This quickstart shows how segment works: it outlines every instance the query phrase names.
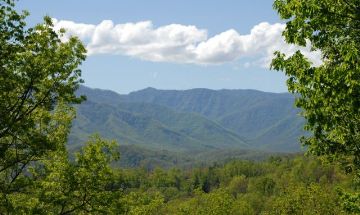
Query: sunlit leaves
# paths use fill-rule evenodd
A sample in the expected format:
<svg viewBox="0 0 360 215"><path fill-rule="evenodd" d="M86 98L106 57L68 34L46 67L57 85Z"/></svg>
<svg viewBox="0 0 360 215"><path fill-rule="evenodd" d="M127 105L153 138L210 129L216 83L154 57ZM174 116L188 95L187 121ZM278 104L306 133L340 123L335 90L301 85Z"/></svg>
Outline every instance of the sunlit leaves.
<svg viewBox="0 0 360 215"><path fill-rule="evenodd" d="M81 72L77 68L85 58L85 48L79 40L74 37L65 43L61 42L57 33L53 31L50 17L44 17L44 23L31 27L26 26L25 19L29 12L18 13L14 8L14 0L0 0L0 6L0 196L0 204L10 208L8 196L15 192L23 192L25 187L32 181L31 176L27 171L29 165L44 158L49 151L64 150L74 112L72 104L81 102L83 98L77 98L74 93L81 82L80 76Z"/></svg>
<svg viewBox="0 0 360 215"><path fill-rule="evenodd" d="M286 29L283 33L289 43L304 45L304 41L309 41L314 50L320 50L323 55L323 64L318 67L313 67L305 57L299 52L288 58L277 52L272 63L272 68L279 71L283 71L289 78L287 82L289 91L299 95L295 104L303 109L303 114L307 121L306 128L313 132L312 136L304 139L304 143L309 146L309 151L317 154L336 155L350 155L354 157L355 168L359 167L360 151L359 147L360 141L359 135L360 131L360 86L360 43L360 27L359 7L355 5L360 5L359 0L339 1L315 1L277 0L273 3L281 18L288 20Z"/></svg>
<svg viewBox="0 0 360 215"><path fill-rule="evenodd" d="M318 67L312 66L306 58L299 52L288 58L279 52L275 53L275 57L272 62L272 68L279 71L283 71L289 78L287 82L289 91L298 95L296 106L302 108L302 114L307 120L306 129L312 132L312 136L302 138L303 142L309 146L309 152L318 155L325 155L332 160L339 160L347 173L360 170L360 58L360 0L325 0L321 1L311 0L275 0L274 7L282 18L287 20L286 28L283 33L288 43L303 45L309 40L313 50L321 50L323 57L323 64ZM342 199L344 207L348 212L359 212L358 194L350 194L342 191Z"/></svg>

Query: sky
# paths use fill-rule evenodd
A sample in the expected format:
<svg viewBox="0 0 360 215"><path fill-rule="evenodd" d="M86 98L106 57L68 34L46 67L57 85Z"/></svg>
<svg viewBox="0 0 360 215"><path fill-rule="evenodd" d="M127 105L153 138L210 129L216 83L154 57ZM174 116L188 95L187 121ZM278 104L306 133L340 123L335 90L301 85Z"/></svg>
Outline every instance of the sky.
<svg viewBox="0 0 360 215"><path fill-rule="evenodd" d="M87 49L87 58L81 66L82 74L86 86L95 88L108 89L121 93L127 93L149 87L160 89L176 89L180 90L195 88L226 89L253 89L270 92L287 92L285 75L280 72L270 71L269 66L274 51L279 50L289 55L299 48L285 43L281 35L285 26L273 9L271 0L224 0L220 1L210 0L154 0L150 1L142 0L104 0L100 1L90 0L64 0L60 1L48 0L20 0L17 4L17 10L27 9L31 14L27 19L29 26L42 22L42 16L47 15L53 18L55 31L64 28L68 32L61 38L64 42L71 36L77 36L83 41ZM307 47L300 47L301 51L315 63L319 63L319 53L310 52Z"/></svg>

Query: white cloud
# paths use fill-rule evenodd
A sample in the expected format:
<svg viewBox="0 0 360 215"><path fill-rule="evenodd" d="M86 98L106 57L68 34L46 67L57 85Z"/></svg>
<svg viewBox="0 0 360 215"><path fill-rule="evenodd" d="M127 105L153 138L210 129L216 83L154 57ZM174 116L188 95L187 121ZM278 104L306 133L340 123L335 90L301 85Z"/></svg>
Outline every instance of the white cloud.
<svg viewBox="0 0 360 215"><path fill-rule="evenodd" d="M131 56L150 61L184 63L201 64L205 65L210 64L220 64L235 61L241 58L256 58L255 62L250 62L246 65L256 65L264 67L268 67L273 55L274 51L279 50L289 55L299 49L310 59L317 65L321 64L321 52L311 52L309 47L300 47L286 44L281 34L285 27L285 24L271 24L263 22L253 27L249 34L240 34L236 30L231 29L213 36L209 38L206 30L197 28L196 26L188 25L172 24L158 27L154 27L151 21L146 21L134 23L115 24L110 20L104 20L98 25L78 23L62 20L59 21L54 18L54 30L62 28L68 30L64 36L64 40L68 39L70 35L78 36L86 44L89 55L104 54L115 54Z"/></svg>
<svg viewBox="0 0 360 215"><path fill-rule="evenodd" d="M72 35L79 37L82 40L87 41L87 40L92 38L94 34L94 29L95 31L96 26L88 24L78 23L76 23L72 21L68 21L64 20L58 21L57 19L53 19L54 26L54 30L58 31L59 30L62 28L66 29L66 32L63 38L61 39L66 40Z"/></svg>

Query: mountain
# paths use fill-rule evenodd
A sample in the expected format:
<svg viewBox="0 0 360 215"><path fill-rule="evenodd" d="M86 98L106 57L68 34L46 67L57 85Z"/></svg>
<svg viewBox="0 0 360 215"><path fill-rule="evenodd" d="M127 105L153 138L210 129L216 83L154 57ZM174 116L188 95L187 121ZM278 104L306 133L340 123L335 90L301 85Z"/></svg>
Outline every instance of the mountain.
<svg viewBox="0 0 360 215"><path fill-rule="evenodd" d="M107 138L119 140L117 141L124 145L139 145L151 149L157 149L181 152L189 152L196 153L212 149L241 148L249 148L248 144L238 135L215 122L195 113L180 113L166 107L153 104L140 103L118 102L119 100L113 98L114 102L100 102L103 101L111 101L111 99L105 99L106 96L92 96L92 92L98 95L99 91L87 89L86 93L79 91L87 96L88 100L77 107L77 116L73 123L72 130L70 137L70 148L76 147L78 143L84 142L88 136L94 133L98 133ZM101 98L99 100L93 101L92 98Z"/></svg>
<svg viewBox="0 0 360 215"><path fill-rule="evenodd" d="M211 90L207 89L177 90L160 90L149 88L125 95L121 95L108 90L93 89L82 86L76 93L87 96L87 101L77 107L78 111L77 117L74 121L69 143L69 147L75 148L80 143L84 142L89 135L96 132L107 138L118 140L121 145L137 145L152 150L166 150L174 152L191 153L195 154L206 151L240 149L255 149L284 152L299 151L300 147L298 140L300 136L305 134L302 129L303 119L298 116L299 110L293 107L294 97L286 93L268 93L252 90Z"/></svg>
<svg viewBox="0 0 360 215"><path fill-rule="evenodd" d="M147 88L130 94L121 98L129 102L142 102L161 105L171 108L177 111L191 113L196 113L215 121L224 127L236 133L247 140L253 147L258 148L275 151L293 151L300 150L299 137L306 134L303 129L304 119L299 116L299 109L294 107L294 96L288 93L270 93L253 90L220 90L198 89L187 90L183 91L179 90L157 90L153 88Z"/></svg>

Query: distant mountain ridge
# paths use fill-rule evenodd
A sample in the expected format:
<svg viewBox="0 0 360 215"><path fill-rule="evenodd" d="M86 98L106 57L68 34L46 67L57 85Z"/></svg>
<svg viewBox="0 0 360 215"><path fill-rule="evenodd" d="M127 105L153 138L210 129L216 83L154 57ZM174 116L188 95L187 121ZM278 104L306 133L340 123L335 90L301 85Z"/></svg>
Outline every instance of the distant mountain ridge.
<svg viewBox="0 0 360 215"><path fill-rule="evenodd" d="M300 151L299 137L305 134L302 128L304 120L298 116L299 110L293 107L294 97L287 93L269 93L253 90L211 90L207 89L177 90L159 90L152 88L148 88L125 95L121 95L109 90L92 89L82 85L77 94L87 95L87 101L79 106L77 117L74 121L70 139L70 146L84 141L89 134L96 132L107 138L117 139L121 144L137 145L151 149L158 149L179 152L202 152L207 150L240 149L256 149L285 152Z"/></svg>

